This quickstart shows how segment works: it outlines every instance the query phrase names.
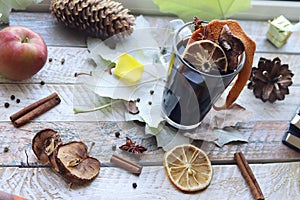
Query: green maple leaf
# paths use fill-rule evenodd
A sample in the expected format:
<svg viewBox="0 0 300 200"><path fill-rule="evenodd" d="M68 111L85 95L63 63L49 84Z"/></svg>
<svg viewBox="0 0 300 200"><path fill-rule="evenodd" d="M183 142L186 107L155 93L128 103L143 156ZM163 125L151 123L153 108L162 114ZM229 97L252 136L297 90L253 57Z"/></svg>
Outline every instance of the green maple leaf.
<svg viewBox="0 0 300 200"><path fill-rule="evenodd" d="M17 0L0 0L0 23L8 23L9 21L9 15L12 9L19 10L23 10L28 6L37 3L39 3L43 0L21 0L23 1Z"/></svg>
<svg viewBox="0 0 300 200"><path fill-rule="evenodd" d="M225 19L239 12L244 11L250 8L251 4L251 0L191 0L187 1L177 0L153 0L154 3L159 7L161 12L165 13L169 13L177 15L180 18L186 21L191 21L194 16L198 16L200 19L204 20L221 19Z"/></svg>

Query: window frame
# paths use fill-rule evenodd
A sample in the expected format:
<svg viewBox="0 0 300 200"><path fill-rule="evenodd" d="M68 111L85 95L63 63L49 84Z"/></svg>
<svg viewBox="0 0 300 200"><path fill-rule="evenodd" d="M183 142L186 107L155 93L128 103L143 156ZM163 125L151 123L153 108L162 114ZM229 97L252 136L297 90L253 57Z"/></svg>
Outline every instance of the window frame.
<svg viewBox="0 0 300 200"><path fill-rule="evenodd" d="M280 15L284 15L287 18L292 21L299 21L299 17L298 13L300 8L300 1L266 0L252 0L250 10L244 11L231 17L236 19L253 20L265 20L272 19ZM125 5L123 6L130 9L131 13L135 14L156 15L169 15L171 14L161 13L158 7L154 4L152 0L115 0ZM49 12L49 6L51 0L43 0L41 3L29 6L26 11L45 12Z"/></svg>

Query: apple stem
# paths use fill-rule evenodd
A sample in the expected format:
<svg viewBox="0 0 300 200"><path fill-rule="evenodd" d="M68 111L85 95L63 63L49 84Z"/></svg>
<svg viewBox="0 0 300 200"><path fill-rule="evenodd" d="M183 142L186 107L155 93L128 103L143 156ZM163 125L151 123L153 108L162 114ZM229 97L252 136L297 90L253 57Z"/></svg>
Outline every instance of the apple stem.
<svg viewBox="0 0 300 200"><path fill-rule="evenodd" d="M27 35L26 37L22 39L21 43L28 43L29 41L29 37Z"/></svg>

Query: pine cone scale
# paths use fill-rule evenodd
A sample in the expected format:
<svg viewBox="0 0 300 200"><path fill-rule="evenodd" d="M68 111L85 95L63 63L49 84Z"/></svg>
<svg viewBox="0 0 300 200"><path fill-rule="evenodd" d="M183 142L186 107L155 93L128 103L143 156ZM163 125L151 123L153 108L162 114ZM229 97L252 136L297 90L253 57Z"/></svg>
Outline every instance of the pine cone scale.
<svg viewBox="0 0 300 200"><path fill-rule="evenodd" d="M130 35L133 31L132 27L134 24L135 19L133 15L129 14L129 10L123 7L121 3L109 0L51 0L50 8L52 13L57 19L61 23L68 27L72 28L76 28L82 30L86 32L91 36L99 37L103 40L116 34L122 32L121 36Z"/></svg>
<svg viewBox="0 0 300 200"><path fill-rule="evenodd" d="M283 100L288 93L289 95L289 91L288 87L293 84L292 79L294 74L287 68L290 67L286 64L281 65L281 60L277 57L272 60L269 60L265 58L260 58L257 68L253 66L249 84L248 82L248 88L253 90L255 97L260 98L264 102L268 101L272 103L278 100Z"/></svg>

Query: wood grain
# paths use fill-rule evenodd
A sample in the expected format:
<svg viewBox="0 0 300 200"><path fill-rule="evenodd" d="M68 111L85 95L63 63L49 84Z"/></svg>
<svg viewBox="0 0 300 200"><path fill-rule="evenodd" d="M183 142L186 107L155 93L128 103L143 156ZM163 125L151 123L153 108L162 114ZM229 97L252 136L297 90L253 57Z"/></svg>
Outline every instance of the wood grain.
<svg viewBox="0 0 300 200"><path fill-rule="evenodd" d="M144 165L162 165L162 161L164 153L162 149L156 146L156 142L154 137L145 137L144 132L144 127L133 122L81 122L43 121L41 122L32 122L18 129L14 128L12 124L4 122L0 124L0 166L21 165L21 163L27 163L26 151L28 155L28 162L35 165L38 161L32 151L31 146L33 136L39 131L46 128L50 128L58 131L61 135L63 142L76 141L82 141L90 147L93 144L90 154L100 160L106 165L110 162L110 158L114 153ZM239 124L239 129L244 136L249 139L248 143L237 142L233 142L220 148L212 143L197 141L193 143L205 151L214 164L230 164L234 163L233 154L238 151L242 151L250 162L248 163L264 163L294 161L300 161L300 153L283 145L281 141L284 134L288 127L288 122L247 122ZM130 138L138 144L145 146L148 149L141 158L136 157L119 149L113 150L112 146L115 145L118 147L125 143L126 136ZM120 139L114 136L118 130L121 134ZM9 152L4 152L5 147L9 148Z"/></svg>
<svg viewBox="0 0 300 200"><path fill-rule="evenodd" d="M16 194L33 200L38 199L118 199L193 199L211 199L212 195L214 199L242 199L249 200L253 199L252 195L249 188L236 165L213 165L214 174L211 183L208 188L203 191L192 194L185 194L177 190L169 181L166 176L162 166L144 167L140 176L133 175L121 169L112 167L102 167L98 176L91 184L84 186L69 186L62 178L54 173L51 169L43 168L2 168L0 171L0 190ZM293 162L291 163L261 164L254 164L250 165L255 175L264 195L267 200L279 199L293 200L300 195L299 186L299 162ZM138 184L136 190L132 186L134 182Z"/></svg>
<svg viewBox="0 0 300 200"><path fill-rule="evenodd" d="M164 151L156 145L156 141L154 137L144 135L144 127L141 123L129 122L113 122L103 121L99 112L74 115L72 107L92 108L102 100L91 91L88 91L74 76L75 72L89 72L95 68L94 64L88 59L89 55L86 45L86 36L82 33L66 28L56 22L49 12L42 13L30 12L13 12L10 17L10 25L22 25L31 28L43 36L48 46L49 53L48 58L52 59L40 72L30 79L18 82L12 81L0 76L0 190L8 192L31 199L172 199L252 199L251 193L233 159L233 154L238 151L243 151L261 187L266 199L282 199L291 200L300 195L300 153L293 150L283 145L281 141L284 133L288 128L289 122L299 105L300 93L300 48L298 44L300 39L299 33L293 33L287 44L278 50L266 40L265 34L268 28L268 23L264 21L240 21L243 28L258 43L253 65L256 66L260 57L272 59L279 56L283 63L287 63L295 75L290 90L284 101L278 101L273 104L265 103L254 97L251 90L244 89L238 101L243 106L254 114L246 120L239 123L238 128L249 141L248 143L233 142L220 148L211 143L199 141L193 142L207 153L213 164L214 176L210 185L206 190L195 194L184 194L175 189L168 180L164 172L162 162ZM31 141L36 132L45 128L51 128L57 130L61 135L63 142L74 141L84 141L90 148L90 155L99 159L102 163L101 173L90 185L69 187L68 183L46 166L39 165L36 158L31 149ZM9 116L27 105L52 93L57 92L62 100L60 105L44 114L28 124L18 129L10 123ZM140 176L135 176L108 163L113 152L144 165L143 171ZM124 144L126 136L148 148L140 160L118 149L113 150L112 145L118 146ZM145 16L152 27L164 27L172 17L161 17ZM12 94L21 100L20 104L9 99ZM117 130L121 132L120 138L116 138L114 134ZM134 181L139 185L136 189L131 188ZM9 108L4 108L5 101L10 103ZM65 59L64 65L60 62ZM40 81L46 82L43 86ZM6 146L8 151L3 151Z"/></svg>
<svg viewBox="0 0 300 200"><path fill-rule="evenodd" d="M86 46L85 39L86 37L83 32L78 31L71 29L66 28L62 25L57 23L53 16L48 12L39 13L25 12L13 12L10 16L10 25L20 25L25 26L31 28L42 35L46 41L47 45L54 46L71 46L84 47ZM260 21L238 20L246 33L257 42L257 52L280 53L285 53L300 54L300 49L299 45L294 45L300 43L300 34L296 32L292 34L288 41L282 48L278 49L271 44L266 38L266 33L269 27L268 22L266 21ZM157 17L146 17L150 24L158 27L166 27L168 22L172 19L176 19L173 17L160 17L158 20Z"/></svg>
<svg viewBox="0 0 300 200"><path fill-rule="evenodd" d="M96 68L94 64L89 58L89 54L87 48L63 47L49 47L49 57L53 61L47 62L43 69L30 79L18 82L12 81L0 76L1 89L0 92L0 102L3 106L6 101L11 103L10 109L5 109L2 105L0 108L1 113L0 120L7 120L10 114L17 111L26 105L33 101L48 95L52 92L56 91L62 98L63 103L58 110L52 110L57 112L55 120L74 120L74 116L72 110L74 105L78 105L82 107L89 108L94 107L98 99L92 91L87 91L78 81L74 74L77 72L84 72L88 73ZM294 75L293 80L293 84L290 88L290 94L286 96L285 101L278 101L273 104L269 103L264 103L259 99L255 98L251 90L245 88L237 101L241 105L254 113L249 120L253 121L272 120L287 120L291 119L300 102L294 100L300 98L300 68L299 63L300 55L265 53L255 53L254 66L256 66L260 57L265 57L271 60L279 55L283 63L288 63ZM18 104L9 101L10 95L14 94L22 103ZM65 63L61 64L61 59L65 59ZM86 115L78 115L78 120L82 116L90 116ZM41 81L45 82L45 85L40 85ZM95 117L88 118L93 120ZM90 114L91 117L95 114Z"/></svg>

